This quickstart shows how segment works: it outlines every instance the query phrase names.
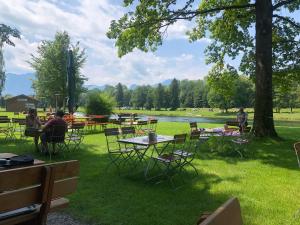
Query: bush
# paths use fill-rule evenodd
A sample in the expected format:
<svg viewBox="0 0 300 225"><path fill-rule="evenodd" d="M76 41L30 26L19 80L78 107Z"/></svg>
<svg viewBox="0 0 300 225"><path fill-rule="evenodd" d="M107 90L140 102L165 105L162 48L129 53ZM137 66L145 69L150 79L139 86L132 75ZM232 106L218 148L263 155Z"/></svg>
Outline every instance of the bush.
<svg viewBox="0 0 300 225"><path fill-rule="evenodd" d="M110 115L112 112L115 105L115 101L112 97L102 94L98 92L92 92L87 95L86 112L87 114L94 115Z"/></svg>

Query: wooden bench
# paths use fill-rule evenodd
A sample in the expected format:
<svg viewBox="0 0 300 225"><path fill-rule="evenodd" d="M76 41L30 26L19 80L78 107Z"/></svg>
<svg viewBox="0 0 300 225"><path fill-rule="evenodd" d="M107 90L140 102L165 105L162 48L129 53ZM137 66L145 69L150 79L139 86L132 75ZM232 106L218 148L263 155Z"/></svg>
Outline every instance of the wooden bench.
<svg viewBox="0 0 300 225"><path fill-rule="evenodd" d="M76 190L79 172L79 161L67 161L50 164L26 167L0 171L0 225L12 225L16 224L23 225L27 224L34 225L45 225L48 212L67 207L69 200L63 197L72 193Z"/></svg>
<svg viewBox="0 0 300 225"><path fill-rule="evenodd" d="M202 215L197 224L198 225L243 225L242 217L241 214L241 210L239 202L237 198L231 198L214 212L211 214L207 214Z"/></svg>

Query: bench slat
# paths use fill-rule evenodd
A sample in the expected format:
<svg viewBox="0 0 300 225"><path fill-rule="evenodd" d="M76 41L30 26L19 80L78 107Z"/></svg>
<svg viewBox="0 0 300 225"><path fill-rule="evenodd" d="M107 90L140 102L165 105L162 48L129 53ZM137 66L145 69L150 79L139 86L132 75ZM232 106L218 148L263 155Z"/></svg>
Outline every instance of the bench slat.
<svg viewBox="0 0 300 225"><path fill-rule="evenodd" d="M68 195L72 193L76 190L78 179L79 178L75 177L73 178L65 179L63 180L55 181L52 194L52 199L54 199L62 197Z"/></svg>
<svg viewBox="0 0 300 225"><path fill-rule="evenodd" d="M4 220L0 221L0 225L13 225L26 221L32 220L38 217L39 212L39 208L38 207L37 211L31 213L18 216L14 217ZM58 198L60 199L52 200L50 208L50 212L53 212L67 207L69 203L69 200L65 198Z"/></svg>
<svg viewBox="0 0 300 225"><path fill-rule="evenodd" d="M41 186L33 186L28 188L16 190L13 191L0 193L0 203L1 201L0 208L0 212L12 210L28 206L33 204L37 204L42 203L41 200Z"/></svg>

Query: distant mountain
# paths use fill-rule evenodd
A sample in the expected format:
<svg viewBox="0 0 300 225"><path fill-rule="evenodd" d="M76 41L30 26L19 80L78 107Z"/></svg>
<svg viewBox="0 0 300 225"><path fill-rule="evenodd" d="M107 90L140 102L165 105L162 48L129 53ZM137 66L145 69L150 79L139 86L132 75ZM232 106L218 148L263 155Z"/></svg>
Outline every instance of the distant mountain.
<svg viewBox="0 0 300 225"><path fill-rule="evenodd" d="M166 86L170 85L173 79L168 79L163 81L160 83L164 86Z"/></svg>
<svg viewBox="0 0 300 225"><path fill-rule="evenodd" d="M104 90L105 86L105 85L100 86L98 85L85 85L83 86L89 90L97 89L102 90Z"/></svg>
<svg viewBox="0 0 300 225"><path fill-rule="evenodd" d="M2 94L4 95L8 94L13 96L23 94L28 95L32 95L34 94L34 90L32 88L32 81L34 78L34 73L19 74L7 73L6 74L6 80L4 89Z"/></svg>
<svg viewBox="0 0 300 225"><path fill-rule="evenodd" d="M10 94L8 95L13 95L13 96L22 94L29 95L33 95L34 91L32 87L32 80L35 78L34 73L18 74L11 73L7 73L6 76L6 80L4 89L2 94L5 95ZM98 89L103 91L106 85L83 85L89 90ZM167 86L172 82L172 79L168 79L161 82L162 85ZM134 84L129 85L129 89L134 90L138 85ZM157 86L157 83L156 85L153 86Z"/></svg>

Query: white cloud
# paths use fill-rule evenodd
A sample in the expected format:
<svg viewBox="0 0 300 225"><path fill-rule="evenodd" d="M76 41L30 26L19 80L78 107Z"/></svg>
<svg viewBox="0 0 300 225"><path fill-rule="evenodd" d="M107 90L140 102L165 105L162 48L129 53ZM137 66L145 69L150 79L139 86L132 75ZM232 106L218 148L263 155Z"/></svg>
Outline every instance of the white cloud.
<svg viewBox="0 0 300 225"><path fill-rule="evenodd" d="M65 1L52 0L46 1L20 0L0 1L0 20L4 23L18 28L22 34L22 40L15 40L16 47L5 47L6 71L16 73L24 73L32 71L28 63L31 54L35 54L37 47L41 40L48 39L53 39L56 31L66 30L71 36L73 41L80 41L81 45L87 49L87 62L83 69L83 73L88 77L87 83L99 85L108 84L115 84L119 82L127 84L150 84L157 83L165 79L176 77L180 79L186 78L193 79L197 79L206 74L207 68L199 58L189 53L163 57L153 53L144 53L139 51L135 51L121 58L117 58L117 52L113 42L106 37L107 30L112 19L118 19L124 11L121 6L114 5L108 0L95 0ZM191 24L183 21L180 21L169 28L168 33L167 40L186 39L186 32Z"/></svg>

